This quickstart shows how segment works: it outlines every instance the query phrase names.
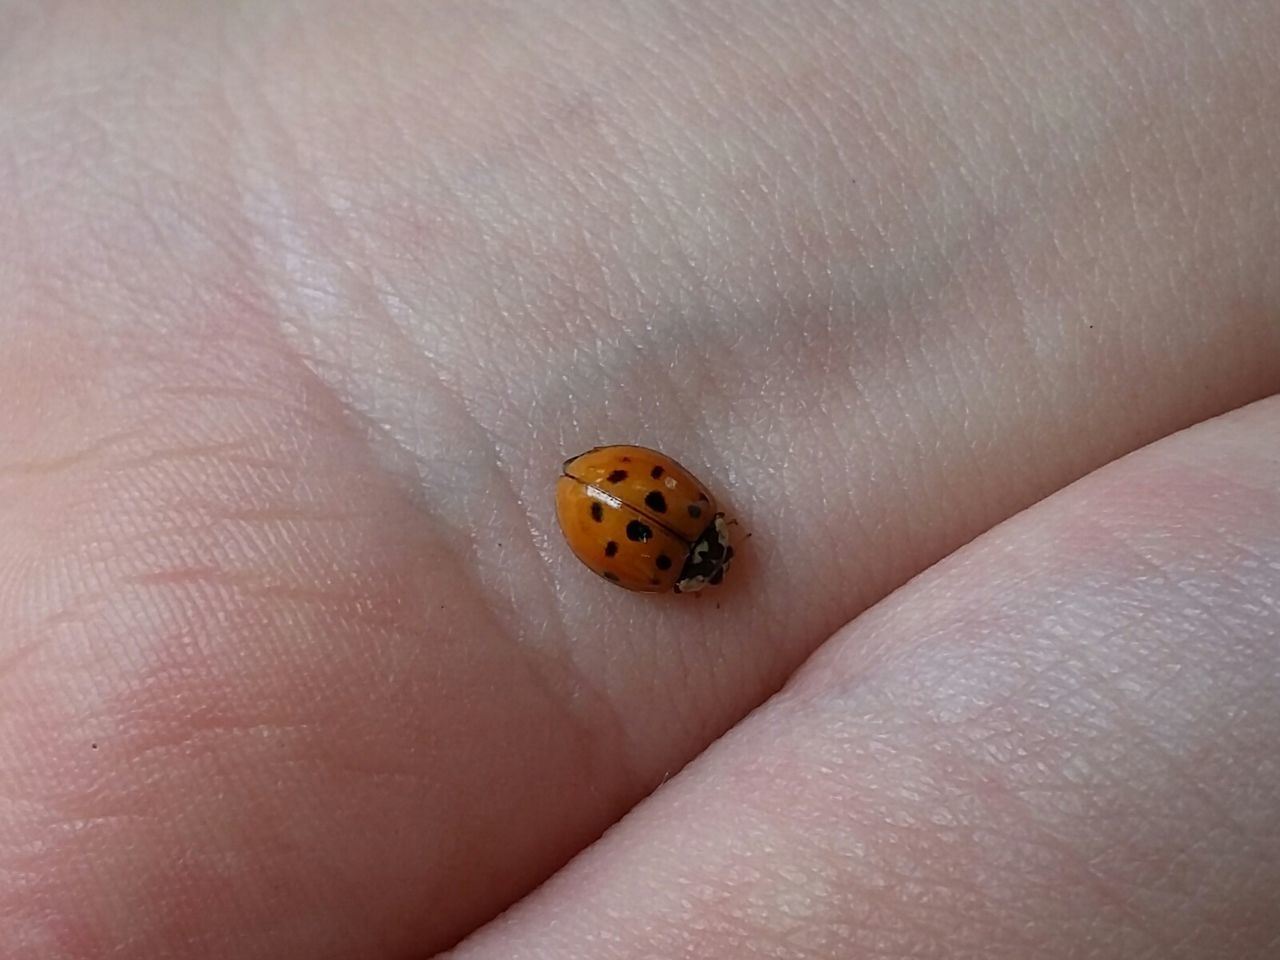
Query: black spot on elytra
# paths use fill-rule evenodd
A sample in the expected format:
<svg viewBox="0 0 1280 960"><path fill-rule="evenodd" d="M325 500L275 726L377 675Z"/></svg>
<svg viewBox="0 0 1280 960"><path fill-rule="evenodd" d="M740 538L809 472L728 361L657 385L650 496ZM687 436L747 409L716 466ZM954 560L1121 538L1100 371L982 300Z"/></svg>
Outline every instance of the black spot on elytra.
<svg viewBox="0 0 1280 960"><path fill-rule="evenodd" d="M590 509L591 515L593 520L598 523L603 521L603 506L598 502L592 502Z"/></svg>
<svg viewBox="0 0 1280 960"><path fill-rule="evenodd" d="M659 554L655 561L657 567L661 570L667 570L671 568L672 564L671 558L665 554Z"/></svg>
<svg viewBox="0 0 1280 960"><path fill-rule="evenodd" d="M650 474L653 479L660 479L664 472L664 468L660 465L656 465L651 470Z"/></svg>
<svg viewBox="0 0 1280 960"><path fill-rule="evenodd" d="M610 483L618 483L626 479L628 475L627 471L619 469L611 472L606 479Z"/></svg>
<svg viewBox="0 0 1280 960"><path fill-rule="evenodd" d="M667 509L667 504L665 498L661 492L655 490L648 493L645 498L645 504L651 509L658 513L665 513Z"/></svg>
<svg viewBox="0 0 1280 960"><path fill-rule="evenodd" d="M701 517L702 513L702 509L697 503L688 505L687 511L693 519L697 519Z"/></svg>
<svg viewBox="0 0 1280 960"><path fill-rule="evenodd" d="M608 541L605 547L605 553L606 557L612 557L616 555L618 550L618 544L613 541Z"/></svg>
<svg viewBox="0 0 1280 960"><path fill-rule="evenodd" d="M605 579L615 583L619 582L619 578L616 574L611 571L606 571L602 574Z"/></svg>
<svg viewBox="0 0 1280 960"><path fill-rule="evenodd" d="M644 542L648 540L652 537L652 529L646 524L638 520L631 520L626 527L626 534L629 540L637 542Z"/></svg>

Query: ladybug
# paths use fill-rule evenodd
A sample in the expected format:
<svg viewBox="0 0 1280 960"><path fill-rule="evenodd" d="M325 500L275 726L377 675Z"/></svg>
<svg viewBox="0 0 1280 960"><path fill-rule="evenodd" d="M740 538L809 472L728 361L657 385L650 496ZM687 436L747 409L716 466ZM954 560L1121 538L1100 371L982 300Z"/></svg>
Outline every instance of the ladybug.
<svg viewBox="0 0 1280 960"><path fill-rule="evenodd" d="M702 483L675 460L655 450L633 445L614 445L595 448L566 461L555 492L559 524L574 554L590 569L611 582L635 591L689 593L720 584L733 556L724 514L717 511L716 502Z"/></svg>

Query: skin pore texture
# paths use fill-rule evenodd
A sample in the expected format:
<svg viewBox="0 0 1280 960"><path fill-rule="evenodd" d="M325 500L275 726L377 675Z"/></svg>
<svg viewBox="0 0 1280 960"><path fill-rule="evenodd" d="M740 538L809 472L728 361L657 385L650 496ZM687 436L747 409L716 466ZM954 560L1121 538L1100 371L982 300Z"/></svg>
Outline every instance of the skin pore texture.
<svg viewBox="0 0 1280 960"><path fill-rule="evenodd" d="M1280 944L1280 401L1280 207L1279 6L1269 0L854 2L564 2L244 3L0 0L0 953L6 960L360 958L777 958L1267 958ZM724 585L694 597L632 595L600 581L574 559L558 534L551 494L564 456L610 441L656 446L691 468L750 536Z"/></svg>

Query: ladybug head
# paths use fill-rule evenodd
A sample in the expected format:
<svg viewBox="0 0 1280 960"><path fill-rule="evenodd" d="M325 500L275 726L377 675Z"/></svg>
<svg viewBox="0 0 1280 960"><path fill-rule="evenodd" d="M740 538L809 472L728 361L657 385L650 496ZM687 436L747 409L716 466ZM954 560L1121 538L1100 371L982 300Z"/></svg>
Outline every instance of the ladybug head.
<svg viewBox="0 0 1280 960"><path fill-rule="evenodd" d="M722 513L717 513L702 534L693 542L674 590L679 593L690 593L699 591L708 585L719 585L728 569L733 556L733 549L729 541L728 525Z"/></svg>

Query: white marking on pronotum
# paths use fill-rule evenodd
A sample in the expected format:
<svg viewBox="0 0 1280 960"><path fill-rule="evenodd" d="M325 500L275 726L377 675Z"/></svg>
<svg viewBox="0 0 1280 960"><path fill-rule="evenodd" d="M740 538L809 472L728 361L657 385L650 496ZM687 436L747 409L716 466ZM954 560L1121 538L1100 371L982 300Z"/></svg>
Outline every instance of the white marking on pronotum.
<svg viewBox="0 0 1280 960"><path fill-rule="evenodd" d="M699 591L709 585L711 579L715 574L714 570L709 576L700 574L678 581L677 588L681 593L691 593ZM727 553L729 542L728 526L722 515L718 515L713 522L716 540L723 553ZM705 554L709 553L711 544L705 537L694 544L687 564L695 566L703 561ZM727 570L730 561L725 558L717 569L721 571Z"/></svg>

